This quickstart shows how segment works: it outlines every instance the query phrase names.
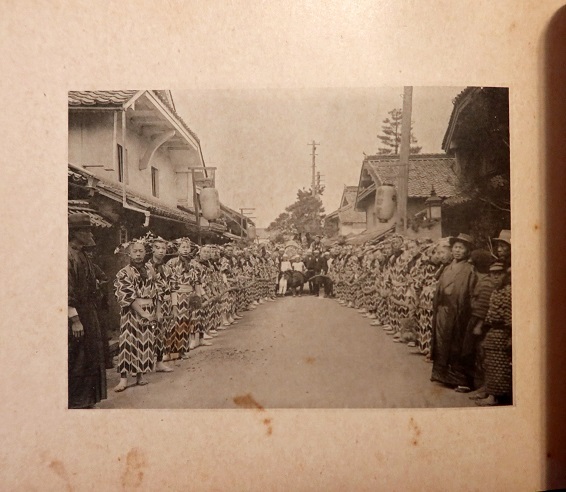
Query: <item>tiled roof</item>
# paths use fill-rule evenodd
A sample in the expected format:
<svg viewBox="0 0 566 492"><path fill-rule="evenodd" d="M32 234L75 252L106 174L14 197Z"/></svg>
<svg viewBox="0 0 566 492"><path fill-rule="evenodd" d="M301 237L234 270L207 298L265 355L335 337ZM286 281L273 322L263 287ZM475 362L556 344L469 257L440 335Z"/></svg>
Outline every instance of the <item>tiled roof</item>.
<svg viewBox="0 0 566 492"><path fill-rule="evenodd" d="M115 106L119 107L129 101L138 91L136 90L114 90L112 91L69 91L68 96L68 102L69 106L87 106L91 107L100 106Z"/></svg>
<svg viewBox="0 0 566 492"><path fill-rule="evenodd" d="M409 157L409 173L408 196L414 198L425 198L430 196L433 187L439 197L446 198L454 195L456 176L453 169L455 159L444 154L416 154ZM364 161L363 166L367 168L372 176L376 185L387 184L397 184L400 169L398 156L368 156Z"/></svg>
<svg viewBox="0 0 566 492"><path fill-rule="evenodd" d="M76 184L83 185L83 186L87 184L88 183L88 179L84 176L69 169L68 172L68 179Z"/></svg>
<svg viewBox="0 0 566 492"><path fill-rule="evenodd" d="M365 224L366 221L365 212L359 212L354 209L355 199L355 193L352 202L345 206L340 208L326 216L326 219L331 219L337 217L342 224L349 223L360 223Z"/></svg>
<svg viewBox="0 0 566 492"><path fill-rule="evenodd" d="M118 108L129 101L140 90L115 90L113 91L69 91L68 96L68 103L70 107L79 107L83 106L92 107L103 107L114 106ZM152 90L151 93L160 100L175 117L187 132L200 144L199 138L189 127L183 119L162 93L164 91Z"/></svg>
<svg viewBox="0 0 566 492"><path fill-rule="evenodd" d="M88 201L82 200L68 200L68 216L80 213L88 215L90 217L92 225L105 228L111 227L112 223L107 220L100 215L96 210L91 207Z"/></svg>
<svg viewBox="0 0 566 492"><path fill-rule="evenodd" d="M338 214L340 219L340 223L364 223L364 225L366 221L365 212L359 212L354 209L355 199L355 194L353 200L349 205L348 205L340 209Z"/></svg>
<svg viewBox="0 0 566 492"><path fill-rule="evenodd" d="M180 210L176 208L170 207L150 198L134 193L130 190L126 190L127 198L130 202L159 216L170 218L184 222L195 223L196 219L195 215ZM110 182L98 177L97 189L111 198L121 202L122 200L122 188L119 184ZM72 172L75 174L82 174L85 176L91 175L86 171L73 167Z"/></svg>

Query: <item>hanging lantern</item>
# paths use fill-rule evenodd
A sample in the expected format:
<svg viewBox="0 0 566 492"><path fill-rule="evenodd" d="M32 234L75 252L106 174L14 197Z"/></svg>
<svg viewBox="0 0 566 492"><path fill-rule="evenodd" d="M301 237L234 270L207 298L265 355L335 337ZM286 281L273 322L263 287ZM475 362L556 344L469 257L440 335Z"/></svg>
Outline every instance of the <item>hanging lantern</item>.
<svg viewBox="0 0 566 492"><path fill-rule="evenodd" d="M219 218L221 214L219 197L218 192L215 188L207 187L209 188L203 188L200 193L200 203L203 217L208 220L215 220Z"/></svg>
<svg viewBox="0 0 566 492"><path fill-rule="evenodd" d="M390 220L395 213L396 207L396 191L394 186L389 184L385 184L377 188L376 195L376 212L378 217L381 222L386 222Z"/></svg>
<svg viewBox="0 0 566 492"><path fill-rule="evenodd" d="M253 240L257 239L256 238L256 229L254 225L250 224L247 227L247 231L248 239Z"/></svg>
<svg viewBox="0 0 566 492"><path fill-rule="evenodd" d="M425 201L427 208L427 219L430 220L441 219L441 211L442 199L438 197L434 188L434 186L431 191L430 197Z"/></svg>

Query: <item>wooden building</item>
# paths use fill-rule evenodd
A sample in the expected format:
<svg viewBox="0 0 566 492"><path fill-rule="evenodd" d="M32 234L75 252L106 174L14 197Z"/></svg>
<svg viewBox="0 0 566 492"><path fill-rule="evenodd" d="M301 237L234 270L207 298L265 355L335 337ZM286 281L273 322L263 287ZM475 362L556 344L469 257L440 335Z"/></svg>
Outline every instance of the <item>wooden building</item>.
<svg viewBox="0 0 566 492"><path fill-rule="evenodd" d="M170 91L144 90L109 91L71 91L68 95L68 182L69 214L84 210L93 218L97 262L111 280L126 263L126 258L114 254L115 248L122 243L150 231L167 239L189 236L195 241L221 243L229 241L240 235L237 212L221 205L222 215L220 219L210 222L201 217L199 228L194 207L194 188L198 196L202 187L214 185L214 173L206 168L198 137L177 113ZM118 323L118 309L115 303L114 296L110 296L111 321L115 328ZM201 168L195 172L195 187L189 167Z"/></svg>
<svg viewBox="0 0 566 492"><path fill-rule="evenodd" d="M355 209L358 186L347 186L345 185L338 209L329 214L325 218L325 229L335 230L337 235L346 236L353 234L358 234L362 232L366 229L366 217L365 213Z"/></svg>
<svg viewBox="0 0 566 492"><path fill-rule="evenodd" d="M409 227L406 233L412 237L427 237L436 239L446 235L446 225L444 219L440 214L441 202L455 194L455 188L456 176L454 171L455 159L445 154L414 154L409 157L407 214ZM391 185L397 189L400 169L398 155L371 155L364 158L362 165L355 206L356 210L365 213L365 227L367 233L389 230L397 224L396 210L387 221L379 218L377 190L383 185ZM392 206L396 209L396 203Z"/></svg>
<svg viewBox="0 0 566 492"><path fill-rule="evenodd" d="M446 230L446 234L468 233L475 237L479 245L488 245L488 238L497 236L501 230L511 228L510 183L509 114L509 92L507 88L487 87L467 87L454 100L454 106L441 147L455 159L456 189L455 195L444 202L442 210L448 226Z"/></svg>

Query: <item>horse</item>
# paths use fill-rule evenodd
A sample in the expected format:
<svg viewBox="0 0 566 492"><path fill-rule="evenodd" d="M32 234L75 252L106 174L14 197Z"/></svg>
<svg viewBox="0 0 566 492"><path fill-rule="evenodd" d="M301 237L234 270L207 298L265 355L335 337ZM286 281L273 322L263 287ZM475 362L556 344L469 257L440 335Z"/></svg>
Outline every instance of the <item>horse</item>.
<svg viewBox="0 0 566 492"><path fill-rule="evenodd" d="M297 271L287 271L283 273L287 279L287 286L292 292L295 297L297 291L297 287L299 290L299 297L303 292L304 285L308 279L304 273Z"/></svg>

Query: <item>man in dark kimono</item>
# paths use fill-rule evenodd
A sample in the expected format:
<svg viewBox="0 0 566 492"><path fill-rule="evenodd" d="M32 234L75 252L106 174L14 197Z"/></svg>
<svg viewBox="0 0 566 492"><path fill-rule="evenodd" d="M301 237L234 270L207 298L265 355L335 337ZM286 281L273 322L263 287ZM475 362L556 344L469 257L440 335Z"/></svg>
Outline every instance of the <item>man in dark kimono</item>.
<svg viewBox="0 0 566 492"><path fill-rule="evenodd" d="M91 229L90 217L85 214L73 214L68 218L69 234L68 271L68 408L92 408L100 401L106 398L106 380L103 344L97 313L97 287L95 271L92 263L83 251L83 247L91 247L95 245Z"/></svg>
<svg viewBox="0 0 566 492"><path fill-rule="evenodd" d="M326 276L328 269L328 263L326 259L321 256L320 250L314 250L314 256L307 265L307 270L312 270L315 277L313 281L313 294L318 297L319 295L320 286L322 285L326 292L326 286L325 279L320 276Z"/></svg>

